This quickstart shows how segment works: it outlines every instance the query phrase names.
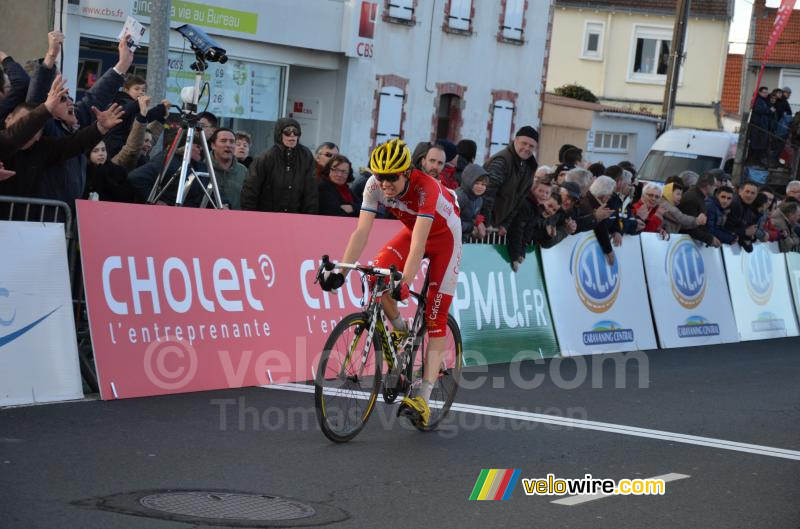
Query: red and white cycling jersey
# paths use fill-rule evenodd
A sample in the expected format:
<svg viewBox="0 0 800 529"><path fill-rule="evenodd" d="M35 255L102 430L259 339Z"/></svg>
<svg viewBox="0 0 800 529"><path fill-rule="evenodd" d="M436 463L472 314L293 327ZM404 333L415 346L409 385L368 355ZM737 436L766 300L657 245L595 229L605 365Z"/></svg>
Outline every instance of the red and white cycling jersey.
<svg viewBox="0 0 800 529"><path fill-rule="evenodd" d="M379 204L384 206L411 231L418 216L434 219L428 239L448 234L454 236L457 229L457 239L461 240L461 226L457 198L454 192L444 186L436 179L414 168L410 174L406 191L397 197L387 198L381 189L380 184L373 175L366 183L361 210L370 211L377 214Z"/></svg>
<svg viewBox="0 0 800 529"><path fill-rule="evenodd" d="M442 337L446 335L448 310L456 288L461 257L461 222L455 193L430 176L418 170L412 170L406 190L396 198L387 198L382 191L379 183L373 175L366 184L361 210L377 213L378 204L384 205L406 227L383 247L373 261L374 266L386 268L393 264L402 271L410 250L412 233L417 217L433 218L433 223L425 247L425 254L429 260L428 274L429 282L426 316L428 332L431 337Z"/></svg>

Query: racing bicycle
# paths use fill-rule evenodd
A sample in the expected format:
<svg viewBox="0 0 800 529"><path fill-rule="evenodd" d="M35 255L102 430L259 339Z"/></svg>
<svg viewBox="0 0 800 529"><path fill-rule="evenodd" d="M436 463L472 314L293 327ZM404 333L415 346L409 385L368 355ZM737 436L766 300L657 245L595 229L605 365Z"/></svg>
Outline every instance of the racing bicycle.
<svg viewBox="0 0 800 529"><path fill-rule="evenodd" d="M326 342L314 377L316 414L322 431L330 441L341 443L351 440L363 429L375 406L378 396L382 393L384 402L392 405L400 394L411 396L421 383L427 352L427 339L425 317L429 279L426 271L421 292L410 291L410 298L416 300L417 308L407 336L399 338L392 332L381 304L382 296L391 294L403 276L393 266L388 269L348 263L334 263L325 255L317 274L317 282L334 269L357 271L368 294L363 310L344 317L332 330ZM448 414L461 380L462 364L462 347L460 330L454 318L449 314L447 322L447 338L437 379L429 403L431 414L428 425L415 424L422 431L433 430Z"/></svg>

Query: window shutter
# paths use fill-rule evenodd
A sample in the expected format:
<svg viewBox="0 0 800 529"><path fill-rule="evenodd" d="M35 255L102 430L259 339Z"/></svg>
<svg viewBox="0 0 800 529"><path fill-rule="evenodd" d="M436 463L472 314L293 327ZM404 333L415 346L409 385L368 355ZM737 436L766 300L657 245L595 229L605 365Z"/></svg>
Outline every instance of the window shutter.
<svg viewBox="0 0 800 529"><path fill-rule="evenodd" d="M490 143L490 156L505 148L509 144L511 135L511 129L514 110L513 102L506 100L500 100L494 103L493 109L491 138Z"/></svg>
<svg viewBox="0 0 800 529"><path fill-rule="evenodd" d="M523 11L525 0L507 0L503 25L503 37L512 40L522 40Z"/></svg>
<svg viewBox="0 0 800 529"><path fill-rule="evenodd" d="M390 0L389 5L389 17L406 20L411 20L413 16L413 0Z"/></svg>
<svg viewBox="0 0 800 529"><path fill-rule="evenodd" d="M391 86L386 86L381 89L379 101L376 143L379 144L389 140L400 136L404 95L402 89Z"/></svg>
<svg viewBox="0 0 800 529"><path fill-rule="evenodd" d="M448 24L450 28L458 30L468 31L470 27L472 0L451 0L450 7L450 11L448 15Z"/></svg>

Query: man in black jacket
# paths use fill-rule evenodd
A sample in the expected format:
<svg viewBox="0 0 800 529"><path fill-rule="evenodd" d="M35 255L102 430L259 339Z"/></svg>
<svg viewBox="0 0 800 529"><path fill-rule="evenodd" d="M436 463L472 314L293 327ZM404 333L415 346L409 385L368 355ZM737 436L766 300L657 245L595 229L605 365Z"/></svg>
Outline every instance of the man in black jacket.
<svg viewBox="0 0 800 529"><path fill-rule="evenodd" d="M318 185L314 177L315 161L313 155L309 149L299 143L301 128L296 120L289 118L281 118L276 124L274 131L275 144L252 162L241 192L241 206L243 210L316 214L318 210Z"/></svg>
<svg viewBox="0 0 800 529"><path fill-rule="evenodd" d="M713 193L718 184L717 175L723 172L717 169L704 172L697 180L697 184L684 193L678 207L681 212L687 215L695 217L701 214L707 215L706 197L713 196ZM720 247L721 243L708 229L705 225L683 231L688 234L694 239L701 241L716 248Z"/></svg>
<svg viewBox="0 0 800 529"><path fill-rule="evenodd" d="M503 235L511 222L517 209L530 190L538 164L533 154L538 144L538 133L532 126L523 126L517 133L512 143L489 159L484 166L489 174L490 181L483 202L482 212L488 224L498 228Z"/></svg>

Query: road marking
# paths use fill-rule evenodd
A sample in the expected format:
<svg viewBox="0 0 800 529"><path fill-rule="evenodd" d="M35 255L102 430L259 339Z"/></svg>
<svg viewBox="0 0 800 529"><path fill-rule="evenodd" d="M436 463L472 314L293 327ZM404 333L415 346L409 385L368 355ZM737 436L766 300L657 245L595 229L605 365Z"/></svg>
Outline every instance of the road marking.
<svg viewBox="0 0 800 529"><path fill-rule="evenodd" d="M616 495L599 492L595 494L589 494L572 496L552 501L550 503L562 505L572 506ZM663 480L664 483L688 478L692 476L676 473L667 474L650 478L641 478L644 480Z"/></svg>
<svg viewBox="0 0 800 529"><path fill-rule="evenodd" d="M800 451L765 446L684 434L602 422L569 418L515 410L454 403L451 408L452 411L492 417L506 418L573 428L585 429L674 442L754 454L764 456L800 461ZM315 389L313 385L291 383L266 386L260 386L264 388L314 393ZM364 391L362 395L355 395L356 392L348 392L349 395L365 399L370 395ZM441 404L432 400L431 407L437 407Z"/></svg>

